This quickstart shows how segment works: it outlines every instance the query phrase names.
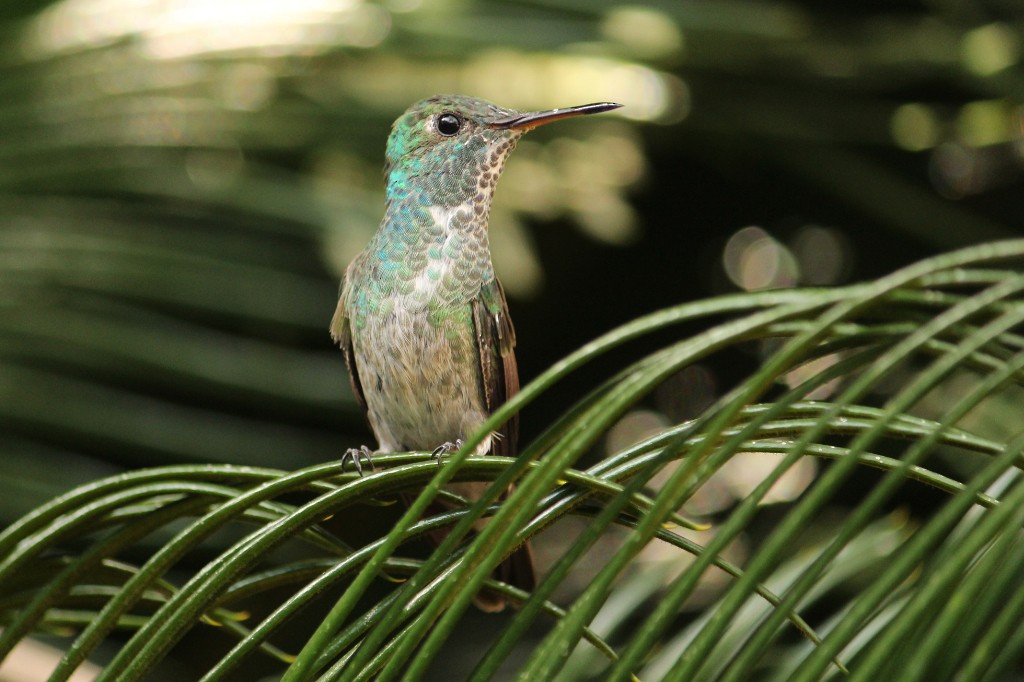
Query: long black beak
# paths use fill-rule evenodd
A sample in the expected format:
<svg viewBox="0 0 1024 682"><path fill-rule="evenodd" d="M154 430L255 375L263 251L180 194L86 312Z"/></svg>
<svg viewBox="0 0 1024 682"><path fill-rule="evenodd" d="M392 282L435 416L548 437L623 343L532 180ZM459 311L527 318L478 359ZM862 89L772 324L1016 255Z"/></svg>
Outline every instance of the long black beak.
<svg viewBox="0 0 1024 682"><path fill-rule="evenodd" d="M490 122L490 127L500 129L524 129L528 130L544 124L566 118L604 112L620 108L621 104L606 102L602 103L594 103L566 108L535 112L519 113L496 119Z"/></svg>

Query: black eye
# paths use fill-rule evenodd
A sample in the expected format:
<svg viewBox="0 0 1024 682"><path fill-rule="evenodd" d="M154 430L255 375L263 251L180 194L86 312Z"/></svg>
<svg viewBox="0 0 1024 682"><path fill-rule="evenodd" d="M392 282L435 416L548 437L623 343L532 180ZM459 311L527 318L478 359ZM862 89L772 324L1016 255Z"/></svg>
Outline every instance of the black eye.
<svg viewBox="0 0 1024 682"><path fill-rule="evenodd" d="M437 128L438 132L445 136L453 136L461 129L462 121L457 115L450 113L442 113L437 120Z"/></svg>

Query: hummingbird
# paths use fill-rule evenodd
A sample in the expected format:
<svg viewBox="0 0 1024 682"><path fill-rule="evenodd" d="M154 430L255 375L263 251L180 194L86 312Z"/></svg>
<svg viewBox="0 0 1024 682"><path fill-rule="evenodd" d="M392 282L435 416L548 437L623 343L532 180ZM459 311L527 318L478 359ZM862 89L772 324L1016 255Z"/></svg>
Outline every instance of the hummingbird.
<svg viewBox="0 0 1024 682"><path fill-rule="evenodd" d="M386 211L367 247L347 266L331 328L332 337L342 348L354 394L365 412L378 444L377 453L413 451L453 452L520 388L514 351L516 338L503 288L494 274L488 236L488 220L493 194L507 158L524 132L560 119L609 111L622 105L598 103L544 111L520 112L465 95L439 95L417 102L395 121L386 145ZM494 577L525 590L534 588L535 579L529 546L523 545L501 564ZM481 441L474 454L515 455L518 427L517 414ZM507 603L503 596L482 591L474 600L483 611L501 611ZM488 486L485 482L452 483L448 488L472 501ZM370 462L371 451L365 446L346 452L361 473L360 456Z"/></svg>

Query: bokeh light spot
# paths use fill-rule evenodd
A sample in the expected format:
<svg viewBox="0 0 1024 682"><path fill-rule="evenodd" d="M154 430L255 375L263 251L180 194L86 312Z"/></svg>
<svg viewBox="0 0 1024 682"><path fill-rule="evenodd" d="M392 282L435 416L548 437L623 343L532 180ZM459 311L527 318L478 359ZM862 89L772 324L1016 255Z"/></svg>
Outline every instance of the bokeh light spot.
<svg viewBox="0 0 1024 682"><path fill-rule="evenodd" d="M1009 103L1004 100L981 100L968 103L961 108L957 121L957 131L962 141L971 146L980 147L1008 142L1012 139L1013 111Z"/></svg>
<svg viewBox="0 0 1024 682"><path fill-rule="evenodd" d="M40 13L25 45L26 54L41 56L111 43L129 37L137 38L145 53L154 59L176 59L200 54L242 52L273 56L317 52L339 45L366 48L380 44L391 30L390 13L385 8L358 0L295 0L285 3L274 0L178 0L174 2L159 0L62 0Z"/></svg>
<svg viewBox="0 0 1024 682"><path fill-rule="evenodd" d="M799 230L791 241L791 249L798 263L801 282L808 285L819 286L836 284L843 280L850 269L850 249L848 240L840 230L815 225L807 225Z"/></svg>
<svg viewBox="0 0 1024 682"><path fill-rule="evenodd" d="M609 431L606 438L606 446L609 453L617 453L624 449L660 432L668 427L668 422L664 416L659 413L649 410L638 409L630 412L623 416Z"/></svg>
<svg viewBox="0 0 1024 682"><path fill-rule="evenodd" d="M939 134L939 123L932 108L926 105L917 103L909 103L896 108L890 123L890 128L893 139L898 146L909 151L920 151L934 147L937 142Z"/></svg>
<svg viewBox="0 0 1024 682"><path fill-rule="evenodd" d="M638 57L649 58L660 58L680 53L684 44L683 35L675 22L663 13L654 9L636 6L625 6L611 10L602 25L602 31L607 38L625 47Z"/></svg>
<svg viewBox="0 0 1024 682"><path fill-rule="evenodd" d="M797 280L797 267L796 260L786 247L781 244L760 227L750 226L737 231L728 241L723 252L723 264L727 275L734 284L747 291L793 286Z"/></svg>
<svg viewBox="0 0 1024 682"><path fill-rule="evenodd" d="M971 30L964 37L961 44L961 55L964 66L970 71L982 76L993 75L1018 63L1021 51L1020 40L1015 31L1008 26L997 22Z"/></svg>

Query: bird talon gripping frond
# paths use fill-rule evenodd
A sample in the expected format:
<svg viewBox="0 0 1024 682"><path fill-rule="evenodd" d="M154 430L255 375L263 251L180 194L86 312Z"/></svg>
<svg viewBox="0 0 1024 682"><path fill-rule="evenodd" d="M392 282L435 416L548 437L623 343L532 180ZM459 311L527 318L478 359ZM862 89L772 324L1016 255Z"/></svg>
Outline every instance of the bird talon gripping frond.
<svg viewBox="0 0 1024 682"><path fill-rule="evenodd" d="M340 464L343 470L347 461L351 461L360 478L363 474L363 465L361 460L364 460L371 470L375 470L370 449L365 444L359 448L350 448L341 456Z"/></svg>
<svg viewBox="0 0 1024 682"><path fill-rule="evenodd" d="M460 438L451 443L451 441L443 443L433 450L430 457L437 460L439 466L442 462L444 454L445 455L454 453L461 449L464 443L462 439Z"/></svg>

